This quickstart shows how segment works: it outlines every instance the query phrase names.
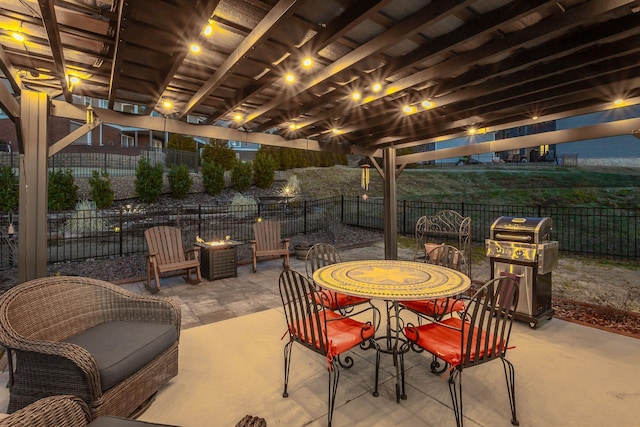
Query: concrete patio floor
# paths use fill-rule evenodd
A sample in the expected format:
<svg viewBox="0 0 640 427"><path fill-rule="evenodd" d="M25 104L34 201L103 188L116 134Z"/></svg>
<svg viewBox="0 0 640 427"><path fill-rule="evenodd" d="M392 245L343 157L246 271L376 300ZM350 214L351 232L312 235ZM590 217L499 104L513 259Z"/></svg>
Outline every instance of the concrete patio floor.
<svg viewBox="0 0 640 427"><path fill-rule="evenodd" d="M255 275L248 264L238 266L238 276L190 286L177 276L162 279L160 295L176 299L181 304L183 316L178 376L161 389L156 399L139 420L187 426L232 426L247 413L265 418L269 426L327 426L327 370L324 358L294 345L288 398L282 398L284 317L277 288L281 262L275 259L260 262ZM640 405L640 340L552 318L534 330L525 323L515 322L509 358L515 366L517 410L520 426L639 426L638 409ZM352 352L355 362L353 369L341 370L333 426L456 426L446 379L429 372L429 355L410 352L405 357L408 400L395 403L395 370L390 356L383 355L379 397L373 397L375 352L357 349ZM464 372L463 394L465 426L510 426L510 412L501 363L496 361ZM382 245L341 251L344 260L384 257ZM0 411L7 407L8 390L4 387L0 392ZM122 286L140 293L147 293L141 282ZM291 258L291 267L304 273L304 262ZM398 258L409 259L410 255L400 253Z"/></svg>

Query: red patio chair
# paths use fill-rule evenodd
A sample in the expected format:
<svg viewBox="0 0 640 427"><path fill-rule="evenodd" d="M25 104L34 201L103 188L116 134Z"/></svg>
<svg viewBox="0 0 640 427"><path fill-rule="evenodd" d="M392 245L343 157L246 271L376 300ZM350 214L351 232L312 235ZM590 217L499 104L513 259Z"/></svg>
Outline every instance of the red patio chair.
<svg viewBox="0 0 640 427"><path fill-rule="evenodd" d="M518 300L518 283L517 276L508 274L489 281L478 290L468 303L461 319L455 316L440 321L418 326L408 324L404 331L409 341L446 362L450 367L448 381L457 427L463 427L462 382L462 374L463 370L497 359L501 360L503 364L512 416L511 424L519 425L516 415L515 390L515 372L512 363L506 359L511 328ZM430 369L434 371L433 362Z"/></svg>
<svg viewBox="0 0 640 427"><path fill-rule="evenodd" d="M313 281L313 273L319 268L341 262L340 254L335 247L329 244L323 243L319 243L312 246L307 253L305 257L305 265L307 276ZM346 314L352 311L354 306L365 303L370 302L368 298L353 296L330 290L324 289L317 284L315 284L321 299L320 301L326 308Z"/></svg>
<svg viewBox="0 0 640 427"><path fill-rule="evenodd" d="M279 288L284 310L289 338L284 349L284 386L283 397L288 397L288 387L292 345L296 342L308 349L325 357L328 363L329 383L328 408L328 425L331 426L333 412L339 377L339 366L350 368L353 364L353 359L347 355L342 362L339 357L347 351L361 344L374 345L373 340L377 325L375 310L372 322L364 323L327 309L323 305L318 303L321 299L313 283L300 273L290 269L285 269L281 274L279 280Z"/></svg>
<svg viewBox="0 0 640 427"><path fill-rule="evenodd" d="M459 295L456 297L447 297L428 300L408 301L402 302L401 306L410 310L417 314L420 321L426 318L426 320L440 320L445 316L455 312L462 312L465 307L464 302ZM426 262L432 264L454 269L467 274L466 258L462 252L453 246L445 244L428 246L430 244L424 244L427 251Z"/></svg>

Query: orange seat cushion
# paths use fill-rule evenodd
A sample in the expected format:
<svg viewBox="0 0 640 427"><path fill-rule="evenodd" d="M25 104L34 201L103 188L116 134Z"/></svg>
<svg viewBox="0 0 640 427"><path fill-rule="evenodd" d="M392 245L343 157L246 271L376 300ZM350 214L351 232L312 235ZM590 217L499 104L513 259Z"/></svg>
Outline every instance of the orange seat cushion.
<svg viewBox="0 0 640 427"><path fill-rule="evenodd" d="M354 347L364 341L372 337L375 333L375 329L372 325L360 322L348 317L342 317L341 315L330 310L325 310L326 324L326 332L329 342L327 349L327 358L330 363L333 358ZM300 331L300 327L296 328L289 324L290 331L293 335L297 336L303 341L310 343L313 338L315 340L314 345L316 349L320 350L320 337L324 337L324 327L325 323L322 318L322 312L320 314L322 333L318 333L315 323L307 328L307 332Z"/></svg>
<svg viewBox="0 0 640 427"><path fill-rule="evenodd" d="M463 323L460 319L453 317L440 322L446 326L436 323L431 323L417 327L413 326L406 327L404 331L409 340L416 343L427 351L435 355L451 365L451 367L455 367L461 364L463 360L461 330ZM485 333L483 332L481 336L482 341L480 347L482 353L476 356L475 351L477 332L473 331L474 340L471 347L472 354L470 356L471 361L475 360L477 356L481 358L485 357L484 348ZM465 335L467 335L468 324L464 322L465 328ZM489 352L486 356L493 354L493 350L489 348ZM504 347L503 343L498 347Z"/></svg>
<svg viewBox="0 0 640 427"><path fill-rule="evenodd" d="M337 310L344 307L348 307L366 302L369 300L366 298L353 296L324 289L318 292L321 299L319 303L332 310Z"/></svg>
<svg viewBox="0 0 640 427"><path fill-rule="evenodd" d="M437 298L437 299L410 301L404 301L402 304L406 307L414 311L425 315L434 317L436 316L440 316L454 312L462 312L465 308L464 301L453 298Z"/></svg>

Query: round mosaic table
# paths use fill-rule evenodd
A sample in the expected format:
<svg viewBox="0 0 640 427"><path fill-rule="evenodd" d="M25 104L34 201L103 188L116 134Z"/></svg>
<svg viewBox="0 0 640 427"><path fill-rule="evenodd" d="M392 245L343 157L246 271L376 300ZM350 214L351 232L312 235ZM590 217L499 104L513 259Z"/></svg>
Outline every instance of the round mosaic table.
<svg viewBox="0 0 640 427"><path fill-rule="evenodd" d="M313 280L321 287L353 296L387 300L387 324L384 347L376 344L377 351L393 355L396 372L396 400L406 399L404 379L404 367L403 354L410 350L406 338L400 336L402 328L402 321L399 314L399 301L432 299L458 295L467 290L471 284L470 278L461 272L441 266L418 262L394 260L360 260L329 265L316 270L313 275ZM378 387L379 357L377 357L374 396L378 396ZM394 329L391 325L392 317L396 320Z"/></svg>
<svg viewBox="0 0 640 427"><path fill-rule="evenodd" d="M471 284L469 277L459 271L436 265L409 261L391 260L362 260L339 263L323 267L314 272L313 279L318 285L335 291L354 296L398 301L431 299L457 295L467 290Z"/></svg>

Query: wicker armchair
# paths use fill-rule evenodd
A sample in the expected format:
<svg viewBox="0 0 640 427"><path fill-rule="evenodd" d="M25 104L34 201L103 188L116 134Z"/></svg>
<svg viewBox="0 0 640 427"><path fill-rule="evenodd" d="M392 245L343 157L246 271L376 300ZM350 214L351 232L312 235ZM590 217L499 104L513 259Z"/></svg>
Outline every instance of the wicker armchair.
<svg viewBox="0 0 640 427"><path fill-rule="evenodd" d="M51 427L55 426L74 427L140 427L144 426L173 427L168 425L150 423L117 417L101 417L91 422L91 414L87 406L80 398L69 395L59 395L44 398L0 420L0 427Z"/></svg>
<svg viewBox="0 0 640 427"><path fill-rule="evenodd" d="M178 345L181 316L179 306L165 298L135 294L103 281L84 277L70 277L60 276L37 279L15 286L0 297L0 344L15 355L15 368L11 366L9 414L44 397L65 394L78 396L87 403L94 418L103 415L128 417L178 372ZM112 383L108 383L104 359L105 352L112 358L118 355L121 369L117 372L108 371ZM159 334L162 329L161 346L144 345L140 342ZM89 344L79 342L78 336L85 336L97 330L103 335L93 335ZM140 356L136 365L130 360Z"/></svg>

